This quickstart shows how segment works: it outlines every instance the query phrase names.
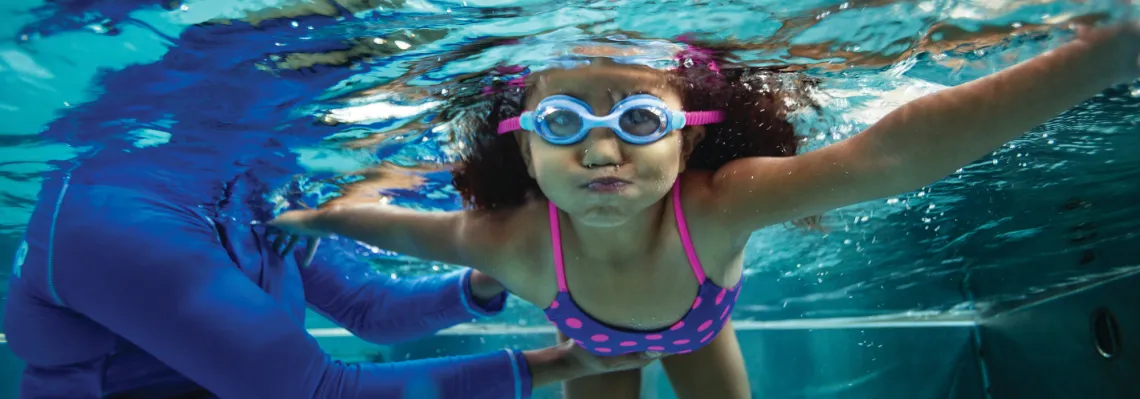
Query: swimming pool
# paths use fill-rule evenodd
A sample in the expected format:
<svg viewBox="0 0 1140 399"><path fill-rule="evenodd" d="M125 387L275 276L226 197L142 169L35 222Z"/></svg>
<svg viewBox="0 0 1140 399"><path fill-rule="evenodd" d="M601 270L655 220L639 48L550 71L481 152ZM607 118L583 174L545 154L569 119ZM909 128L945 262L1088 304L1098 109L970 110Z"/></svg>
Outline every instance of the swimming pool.
<svg viewBox="0 0 1140 399"><path fill-rule="evenodd" d="M822 79L819 112L795 116L810 148L847 137L909 99L971 80L1046 50L1067 38L1065 30L1048 26L1113 11L1114 2L934 1L809 1L792 4L755 1L591 2L389 1L349 18L269 18L252 27L243 22L200 24L217 17L234 18L269 5L209 0L173 5L165 2L107 1L8 2L1 24L0 163L0 257L13 256L44 171L96 150L156 151L155 165L191 175L220 176L253 164L268 185L284 185L290 174L305 172L312 176L301 183L312 200L330 195L330 183L359 180L343 175L384 162L389 171L448 160L449 135L427 123L434 105L421 91L461 90L467 75L503 63L540 66L549 59L569 56L587 45L605 44L635 62L667 63L677 35L757 44L737 56L753 65L793 64ZM1136 126L1140 102L1129 87L1098 97L925 190L831 212L826 218L827 235L774 227L757 232L747 254L747 286L734 317L748 334L746 348L779 347L781 331L805 353L799 374L819 373L815 380L784 379L789 388L770 388L769 397L831 397L854 391L833 381L860 381L879 356L843 355L869 362L859 368L835 359L823 368L829 353L880 352L885 360L933 347L946 348L939 360L971 352L980 338L976 322L1025 311L1026 306L1105 281L1125 281L1140 268L1140 205L1140 135ZM539 311L515 305L502 316L409 347L377 349L388 359L476 350L548 339ZM406 187L406 179L385 180L395 203L430 209L450 209L459 205L444 173L425 173L418 187ZM447 268L376 250L376 265L396 277ZM343 356L361 358L371 352L316 318L310 326L330 345L344 345ZM773 364L792 353L771 349L755 363ZM780 376L757 371L757 385L779 386ZM966 360L979 386L986 366ZM926 371L917 360L894 365ZM498 38L515 38L476 48L471 46ZM819 389L790 391L798 383Z"/></svg>

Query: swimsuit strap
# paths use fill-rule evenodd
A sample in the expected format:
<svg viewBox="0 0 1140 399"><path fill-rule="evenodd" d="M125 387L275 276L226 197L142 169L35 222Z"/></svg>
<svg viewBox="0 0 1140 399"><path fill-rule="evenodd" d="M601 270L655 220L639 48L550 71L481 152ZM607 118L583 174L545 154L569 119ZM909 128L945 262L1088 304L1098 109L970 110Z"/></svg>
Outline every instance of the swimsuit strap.
<svg viewBox="0 0 1140 399"><path fill-rule="evenodd" d="M682 207L680 196L680 179L678 178L673 187L672 192L672 199L677 227L687 258L699 284L704 284L706 280L706 275L700 262L696 254L689 231Z"/></svg>
<svg viewBox="0 0 1140 399"><path fill-rule="evenodd" d="M559 291L562 293L568 293L568 288L565 276L559 220L559 211L554 203L550 200L549 205L549 215L553 254Z"/></svg>

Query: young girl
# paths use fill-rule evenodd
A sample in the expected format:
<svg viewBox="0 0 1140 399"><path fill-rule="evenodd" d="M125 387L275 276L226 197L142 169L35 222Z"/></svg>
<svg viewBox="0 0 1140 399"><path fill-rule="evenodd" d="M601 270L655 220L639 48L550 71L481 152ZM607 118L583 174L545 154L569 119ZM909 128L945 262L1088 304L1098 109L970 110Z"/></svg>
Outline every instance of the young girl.
<svg viewBox="0 0 1140 399"><path fill-rule="evenodd" d="M719 69L716 64L691 57L673 72L593 60L586 65L531 74L522 88L497 93L488 116L470 126L475 136L453 178L469 209L455 212L420 212L377 204L357 204L285 213L273 223L289 231L312 236L333 233L417 257L470 266L492 275L519 297L541 307L565 339L602 356L650 350L672 354L661 361L679 398L750 398L742 356L729 317L741 288L742 252L753 230L816 215L839 207L915 190L947 175L1106 88L1139 76L1140 29L1131 24L1089 31L1074 42L992 76L921 98L897 109L864 132L834 145L794 157L795 143L773 72ZM638 398L640 373L636 369L567 382L567 397Z"/></svg>

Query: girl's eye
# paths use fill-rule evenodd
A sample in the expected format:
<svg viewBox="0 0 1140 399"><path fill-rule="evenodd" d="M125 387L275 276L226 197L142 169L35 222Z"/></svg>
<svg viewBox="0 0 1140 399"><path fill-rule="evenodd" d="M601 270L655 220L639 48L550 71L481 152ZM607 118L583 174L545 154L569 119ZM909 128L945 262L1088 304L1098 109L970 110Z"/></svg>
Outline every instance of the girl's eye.
<svg viewBox="0 0 1140 399"><path fill-rule="evenodd" d="M630 134L643 136L657 133L661 126L661 118L657 113L652 110L643 108L636 108L625 111L622 115L619 122L623 130Z"/></svg>
<svg viewBox="0 0 1140 399"><path fill-rule="evenodd" d="M571 136L577 133L580 129L582 125L582 121L575 112L564 110L557 110L546 115L544 119L550 132L559 136Z"/></svg>

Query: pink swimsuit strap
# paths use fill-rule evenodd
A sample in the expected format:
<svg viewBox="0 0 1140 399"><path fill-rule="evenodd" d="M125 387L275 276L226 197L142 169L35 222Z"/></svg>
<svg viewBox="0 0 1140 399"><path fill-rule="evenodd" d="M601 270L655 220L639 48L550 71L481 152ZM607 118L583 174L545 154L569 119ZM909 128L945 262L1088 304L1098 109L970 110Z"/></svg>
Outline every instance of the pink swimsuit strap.
<svg viewBox="0 0 1140 399"><path fill-rule="evenodd" d="M705 284L706 276L695 250L683 211L680 196L680 180L678 179L672 187L672 202L677 228L689 263L699 284ZM551 200L548 204L553 254L559 292L568 293L569 289L566 281L560 229L560 214L555 204Z"/></svg>
<svg viewBox="0 0 1140 399"><path fill-rule="evenodd" d="M559 292L569 292L565 276L560 229L559 211L553 201L548 201L549 214L551 234L552 239L553 255L556 271L557 280Z"/></svg>

